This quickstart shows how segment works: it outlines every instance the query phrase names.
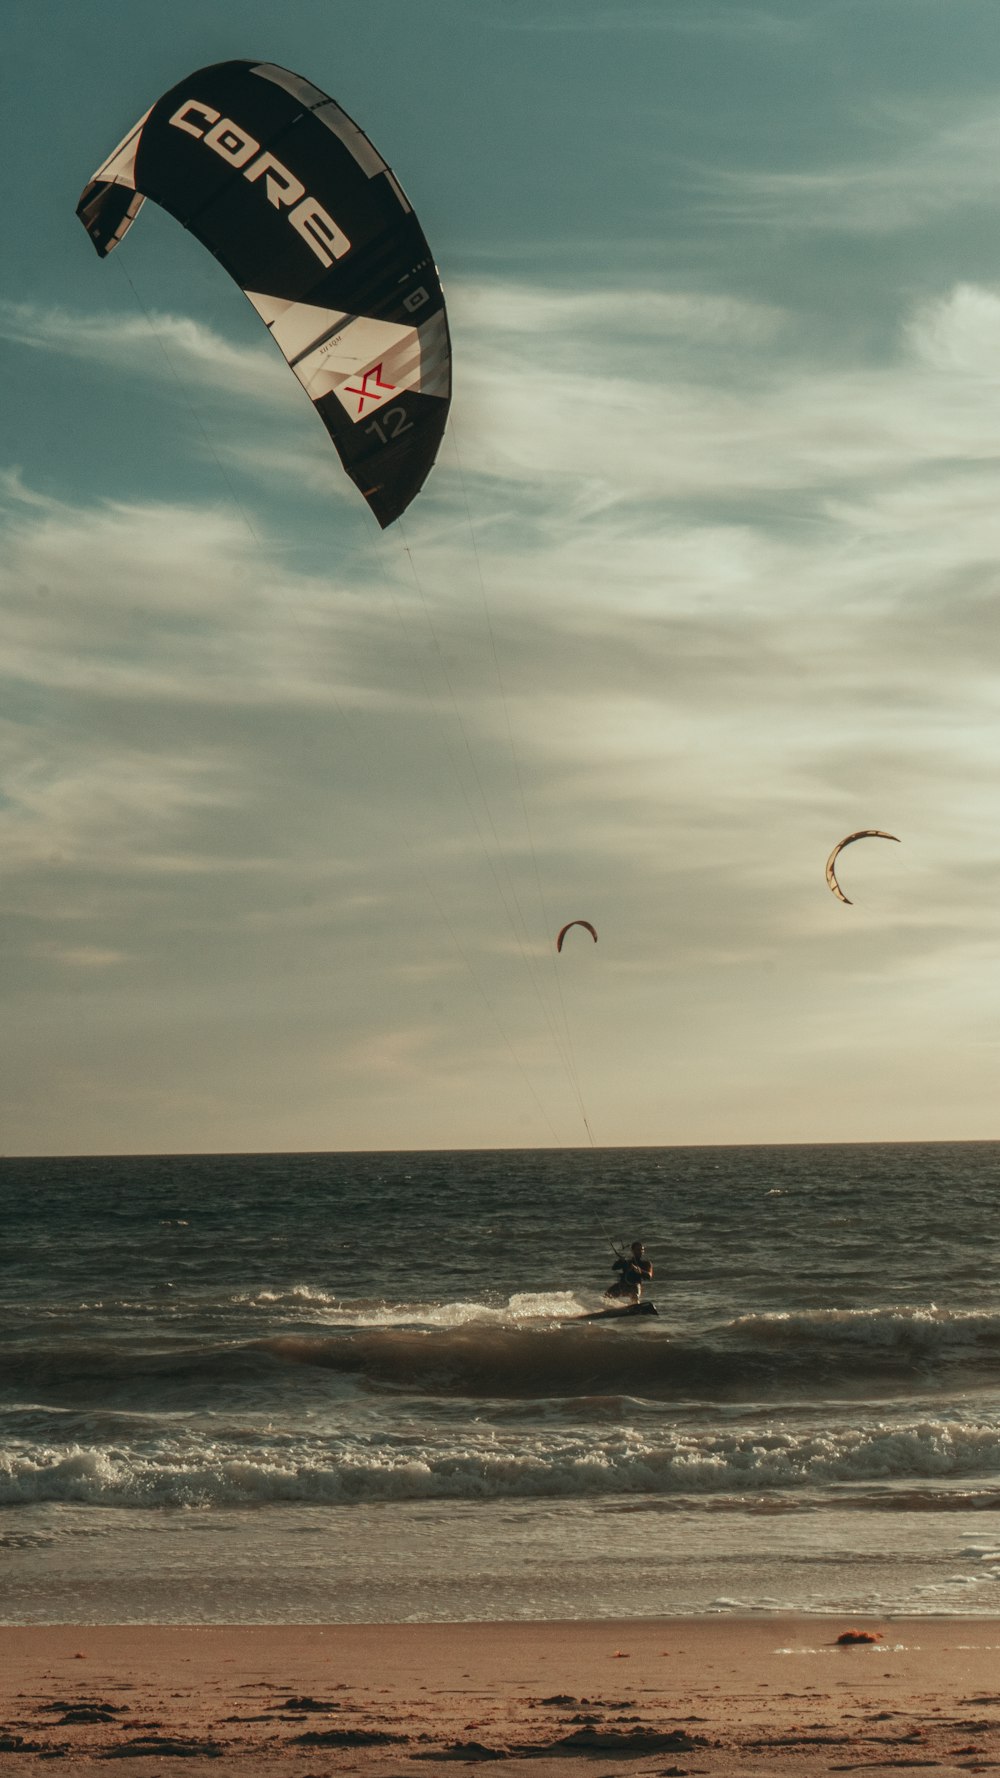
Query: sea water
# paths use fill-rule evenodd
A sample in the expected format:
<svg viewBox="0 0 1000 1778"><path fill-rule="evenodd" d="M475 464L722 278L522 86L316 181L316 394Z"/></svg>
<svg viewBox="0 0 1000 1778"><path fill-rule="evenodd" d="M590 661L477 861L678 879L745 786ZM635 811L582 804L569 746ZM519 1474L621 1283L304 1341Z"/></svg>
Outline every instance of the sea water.
<svg viewBox="0 0 1000 1778"><path fill-rule="evenodd" d="M0 1309L0 1618L4 1621L363 1621L666 1615L713 1612L1000 1613L1000 1143L0 1160L5 1251ZM613 1244L646 1241L660 1316L584 1322L612 1278Z"/></svg>

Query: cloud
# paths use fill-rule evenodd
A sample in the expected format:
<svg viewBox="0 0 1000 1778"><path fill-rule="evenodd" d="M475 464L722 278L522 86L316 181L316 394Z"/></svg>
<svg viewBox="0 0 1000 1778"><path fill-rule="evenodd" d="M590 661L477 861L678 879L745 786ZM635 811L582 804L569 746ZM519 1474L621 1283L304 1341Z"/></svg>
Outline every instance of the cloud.
<svg viewBox="0 0 1000 1778"><path fill-rule="evenodd" d="M140 316L115 313L88 315L76 311L6 301L0 304L0 337L14 344L109 366L119 378L126 371L159 380L187 382L268 406L290 409L300 391L275 348L238 346L204 324L189 317L149 311Z"/></svg>
<svg viewBox="0 0 1000 1778"><path fill-rule="evenodd" d="M698 169L693 176L694 187L702 191L709 216L732 219L749 226L800 230L811 235L823 232L885 237L916 228L944 214L976 208L992 202L994 187L993 170L1000 145L1000 121L992 104L979 113L931 127L922 113L910 115L888 107L881 113L877 158L863 159L863 149L856 160L814 171L768 171L750 168ZM868 132L872 126L870 112L858 123Z"/></svg>
<svg viewBox="0 0 1000 1778"><path fill-rule="evenodd" d="M283 554L279 500L268 518L138 503L74 509L10 486L8 590L12 671L32 680L121 699L160 698L186 703L329 701L332 650L341 656L334 689L354 709L437 710L444 720L504 721L479 642L487 614L466 567L473 544L487 561L489 601L501 600L520 683L546 687L548 702L525 707L528 725L591 679L604 685L613 726L628 733L614 699L655 680L680 705L723 699L742 676L786 703L805 631L822 638L827 676L908 605L931 611L1000 544L992 489L993 399L968 369L983 352L998 307L991 293L965 285L905 322L897 361L876 371L824 369L781 354L782 319L750 305L600 296L482 285L464 292L456 321L469 344L454 433L408 527L420 554L417 585L390 541L351 565L355 588L335 573L309 574ZM248 442L241 430L219 444L273 490L277 475L328 495L321 439L314 452ZM690 345L743 329L747 364L724 383L693 374ZM640 374L610 367L587 343L617 316L622 337L658 342ZM452 635L462 669L446 672L439 627ZM922 650L912 625L906 639L908 669ZM939 647L922 649L930 672L943 670ZM364 588L382 583L376 619ZM773 347L766 360L748 349L761 336Z"/></svg>
<svg viewBox="0 0 1000 1778"><path fill-rule="evenodd" d="M881 365L846 366L798 349L793 327L768 315L769 350L761 350L757 312L737 305L729 349L703 373L696 352L702 324L683 330L684 303L666 324L662 312L655 347L646 342L640 358L624 366L614 347L595 354L587 337L596 306L584 301L578 325L573 300L562 295L536 305L543 331L532 328L526 303L523 327L509 326L510 344L484 326L469 341L453 436L467 472L538 489L559 490L560 505L580 519L610 503L656 503L663 514L698 500L702 524L710 515L709 502L731 522L734 504L753 496L755 529L767 515L759 496L781 496L774 525L825 516L823 503L857 492L861 506L895 479L941 474L943 464L991 459L994 449L993 394L985 380L975 385L954 360L959 338L968 363L973 320L981 343L994 315L989 294L966 287L902 322L897 353ZM566 318L553 350L548 325L557 314ZM710 329L720 319L707 307ZM620 335L636 341L625 324ZM749 318L743 338L738 325Z"/></svg>
<svg viewBox="0 0 1000 1778"><path fill-rule="evenodd" d="M1000 291L963 282L957 285L945 296L920 305L910 320L906 331L909 342L915 354L933 368L948 373L966 373L989 383L1000 382Z"/></svg>
<svg viewBox="0 0 1000 1778"><path fill-rule="evenodd" d="M72 969L90 971L102 971L130 961L126 952L104 949L89 944L77 947L67 946L59 947L53 946L47 947L47 954L53 961Z"/></svg>
<svg viewBox="0 0 1000 1778"><path fill-rule="evenodd" d="M747 347L776 336L787 317L774 305L704 292L672 292L653 289L613 288L601 290L569 291L513 282L463 280L449 285L449 307L457 326L479 334L485 342L500 334L533 335L550 351L553 335L563 335L571 349L579 351L581 340L596 335L601 343L599 364L609 351L613 354L617 339L681 341L686 349L704 342L716 348L734 340Z"/></svg>
<svg viewBox="0 0 1000 1778"><path fill-rule="evenodd" d="M963 284L901 317L897 352L877 369L809 363L797 350L794 318L751 305L478 285L455 302L464 369L453 436L404 527L361 547L368 514L324 504L318 543L299 553L311 487L281 439L261 435L246 510L156 499L70 502L10 472L0 491L5 646L0 721L8 975L17 1005L58 1025L72 995L100 1008L110 1056L150 1055L166 1080L206 1134L218 1129L243 1056L269 1054L287 1104L322 1104L328 1078L406 1109L401 1131L422 1127L421 1093L471 1136L468 1096L522 1066L544 1110L530 1109L529 1141L575 1126L559 1048L559 993L575 993L584 1051L629 1103L621 1055L638 1043L660 1071L688 1067L686 1045L732 1059L767 1030L812 1029L863 979L916 1022L952 969L974 978L993 938L992 741L996 696L976 622L991 622L991 566L999 551L991 393L973 367L987 360L996 313L991 291ZM832 903L821 870L836 837L866 824L900 833L896 865L858 862L856 909ZM599 927L600 951L550 979L552 937L565 918L583 915ZM179 1049L192 1044L222 1097L202 1103ZM245 425L224 434L219 447L251 463ZM245 1139L291 1125L259 1107ZM294 509L274 492L279 469L299 489ZM222 1038L233 1046L230 1072L212 1063ZM135 1118L152 1115L137 1071Z"/></svg>
<svg viewBox="0 0 1000 1778"><path fill-rule="evenodd" d="M337 616L349 631L362 597L336 576L283 568L269 549L267 526L259 515L255 524L234 500L227 510L193 504L104 500L83 505L28 491L19 477L8 475L0 508L5 548L0 571L7 621L4 673L10 678L54 691L135 704L144 699L179 705L246 706L287 700L328 702L337 689L322 642Z"/></svg>

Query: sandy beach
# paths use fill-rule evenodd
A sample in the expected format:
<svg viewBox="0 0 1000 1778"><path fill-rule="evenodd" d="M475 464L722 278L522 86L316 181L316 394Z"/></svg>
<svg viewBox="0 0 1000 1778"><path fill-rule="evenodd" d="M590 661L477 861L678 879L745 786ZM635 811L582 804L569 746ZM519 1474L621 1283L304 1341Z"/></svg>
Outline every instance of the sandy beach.
<svg viewBox="0 0 1000 1778"><path fill-rule="evenodd" d="M674 1775L802 1774L924 1768L941 1774L1000 1767L1000 1622L982 1618L847 1622L824 1618L726 1619L544 1623L263 1626L0 1626L0 1771L24 1773L29 1761L58 1757L62 1772L89 1771L112 1759L123 1773L186 1772L297 1773L307 1778L352 1771L383 1778L407 1772L452 1772L457 1765L527 1761L538 1778L566 1778L571 1772ZM836 1640L846 1630L862 1630L880 1639L844 1647Z"/></svg>

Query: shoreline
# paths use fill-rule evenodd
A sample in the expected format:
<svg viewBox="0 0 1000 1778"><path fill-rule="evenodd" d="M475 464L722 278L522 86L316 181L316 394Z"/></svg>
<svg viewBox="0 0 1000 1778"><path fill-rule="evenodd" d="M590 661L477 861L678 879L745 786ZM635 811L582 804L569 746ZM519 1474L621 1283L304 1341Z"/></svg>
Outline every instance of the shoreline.
<svg viewBox="0 0 1000 1778"><path fill-rule="evenodd" d="M108 1758L125 1772L160 1778L183 1756L185 1774L239 1772L250 1778L282 1768L290 1778L321 1778L349 1769L380 1778L453 1770L456 1764L530 1762L536 1778L569 1778L569 1773L703 1773L715 1778L781 1772L797 1776L917 1765L944 1774L1000 1765L1000 1617L781 1616L438 1623L261 1625L0 1625L0 1772L26 1772L25 1758L59 1758L62 1772L94 1772ZM836 1637L855 1628L880 1640L842 1647Z"/></svg>

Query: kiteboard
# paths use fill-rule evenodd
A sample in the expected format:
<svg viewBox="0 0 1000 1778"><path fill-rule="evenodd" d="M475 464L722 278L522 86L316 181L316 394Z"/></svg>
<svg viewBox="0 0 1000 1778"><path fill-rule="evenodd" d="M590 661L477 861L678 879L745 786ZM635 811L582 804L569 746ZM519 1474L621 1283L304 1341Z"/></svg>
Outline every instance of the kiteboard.
<svg viewBox="0 0 1000 1778"><path fill-rule="evenodd" d="M610 1307L573 1317L572 1321L585 1322L605 1319L629 1317L638 1315L657 1316L658 1310L653 1302L640 1302L625 1305L621 1307Z"/></svg>

